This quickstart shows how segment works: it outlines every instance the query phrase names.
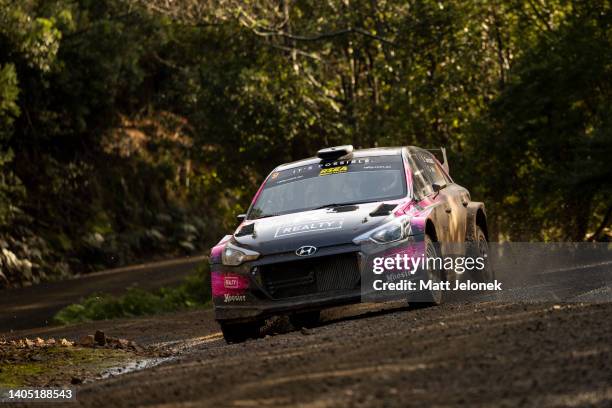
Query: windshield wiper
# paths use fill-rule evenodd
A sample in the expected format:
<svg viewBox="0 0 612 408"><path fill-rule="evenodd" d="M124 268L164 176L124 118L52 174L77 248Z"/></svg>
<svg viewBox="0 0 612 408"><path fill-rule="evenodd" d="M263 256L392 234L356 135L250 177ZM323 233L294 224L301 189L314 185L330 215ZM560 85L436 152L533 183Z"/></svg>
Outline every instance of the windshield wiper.
<svg viewBox="0 0 612 408"><path fill-rule="evenodd" d="M331 203L327 204L314 208L315 209L333 208L338 207L353 205L366 203L370 201L358 201L360 202L356 202L336 203Z"/></svg>
<svg viewBox="0 0 612 408"><path fill-rule="evenodd" d="M276 214L272 213L274 214L266 214L259 216L253 219L255 220L259 219L272 217L282 215L280 214Z"/></svg>

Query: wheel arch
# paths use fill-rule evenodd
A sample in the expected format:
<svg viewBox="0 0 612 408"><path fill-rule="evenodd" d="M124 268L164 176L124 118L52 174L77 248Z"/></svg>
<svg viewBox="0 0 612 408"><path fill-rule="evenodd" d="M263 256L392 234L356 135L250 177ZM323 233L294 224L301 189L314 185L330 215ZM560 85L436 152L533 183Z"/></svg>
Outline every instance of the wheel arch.
<svg viewBox="0 0 612 408"><path fill-rule="evenodd" d="M475 236L476 227L480 227L484 234L487 241L489 241L489 233L486 214L484 203L480 202L470 202L467 207L466 238L468 240L473 240L474 234Z"/></svg>
<svg viewBox="0 0 612 408"><path fill-rule="evenodd" d="M425 229L425 233L435 242L438 242L438 239L436 231L435 226L432 220L428 218L426 221Z"/></svg>

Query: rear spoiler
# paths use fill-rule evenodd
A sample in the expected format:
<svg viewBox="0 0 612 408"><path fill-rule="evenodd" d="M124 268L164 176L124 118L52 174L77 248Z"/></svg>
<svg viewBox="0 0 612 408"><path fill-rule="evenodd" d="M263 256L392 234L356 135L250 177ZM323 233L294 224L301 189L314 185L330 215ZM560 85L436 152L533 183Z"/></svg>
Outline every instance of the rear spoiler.
<svg viewBox="0 0 612 408"><path fill-rule="evenodd" d="M441 162L442 166L448 175L449 173L450 175L448 161L446 153L446 149L443 147L441 147L437 149L426 149L427 151L434 152L441 152L443 161Z"/></svg>

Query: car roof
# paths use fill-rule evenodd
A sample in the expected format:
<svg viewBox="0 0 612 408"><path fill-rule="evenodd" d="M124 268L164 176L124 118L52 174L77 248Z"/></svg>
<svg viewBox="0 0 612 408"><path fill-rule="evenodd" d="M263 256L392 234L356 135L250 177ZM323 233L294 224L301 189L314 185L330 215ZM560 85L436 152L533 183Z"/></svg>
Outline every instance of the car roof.
<svg viewBox="0 0 612 408"><path fill-rule="evenodd" d="M352 156L354 158L373 156L373 155L380 156L384 156L401 155L403 147L383 147L379 148L372 148L356 150L353 151ZM279 171L301 166L306 165L314 164L318 164L321 162L321 158L317 157L312 157L293 162L282 164L276 167L274 171Z"/></svg>

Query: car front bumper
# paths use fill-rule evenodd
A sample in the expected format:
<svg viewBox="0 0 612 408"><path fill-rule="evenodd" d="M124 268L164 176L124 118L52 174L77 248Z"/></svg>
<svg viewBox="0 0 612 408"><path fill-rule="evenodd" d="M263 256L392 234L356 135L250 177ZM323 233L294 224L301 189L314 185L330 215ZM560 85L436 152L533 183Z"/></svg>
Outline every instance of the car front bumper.
<svg viewBox="0 0 612 408"><path fill-rule="evenodd" d="M239 266L226 266L211 257L211 274L213 301L216 320L237 322L264 319L271 316L316 310L361 302L364 294L364 286L362 282L371 279L373 258L381 256L387 256L407 251L411 254L423 254L423 236L412 236L403 241L384 245L368 242L330 246L319 249L315 255L307 258L299 257L294 253L284 253L264 256L255 261L245 263ZM282 265L286 265L288 274L292 272L292 265L299 266L298 262L315 262L356 256L356 276L353 284L337 289L320 291L316 290L311 293L280 297L274 295L264 275L266 267Z"/></svg>

